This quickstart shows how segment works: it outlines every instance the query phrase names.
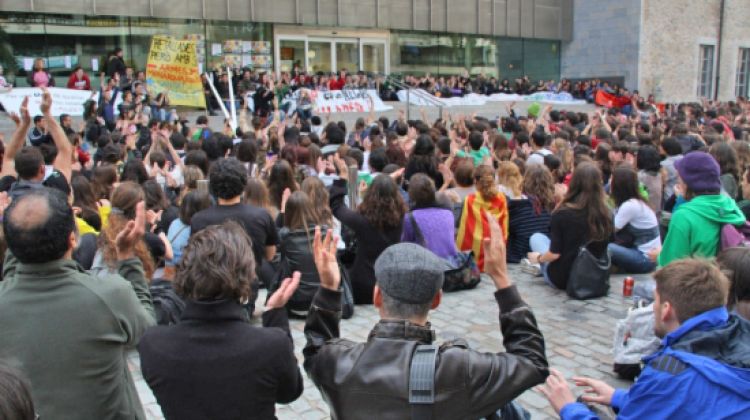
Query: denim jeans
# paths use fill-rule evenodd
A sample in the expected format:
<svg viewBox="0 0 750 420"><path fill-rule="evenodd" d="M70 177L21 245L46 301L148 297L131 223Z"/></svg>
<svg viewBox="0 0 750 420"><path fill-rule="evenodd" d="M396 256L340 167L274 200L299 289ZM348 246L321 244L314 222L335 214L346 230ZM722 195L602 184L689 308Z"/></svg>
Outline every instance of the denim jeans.
<svg viewBox="0 0 750 420"><path fill-rule="evenodd" d="M638 249L625 247L611 242L608 246L609 253L610 251L612 263L628 274L643 274L652 272L656 267L656 263L652 261Z"/></svg>
<svg viewBox="0 0 750 420"><path fill-rule="evenodd" d="M532 252L540 253L540 256L548 252L550 248L551 240L547 235L540 233L533 233L529 240L529 245ZM541 272L544 279L547 284L555 288L558 288L551 281L548 272L548 267L549 263L540 263Z"/></svg>

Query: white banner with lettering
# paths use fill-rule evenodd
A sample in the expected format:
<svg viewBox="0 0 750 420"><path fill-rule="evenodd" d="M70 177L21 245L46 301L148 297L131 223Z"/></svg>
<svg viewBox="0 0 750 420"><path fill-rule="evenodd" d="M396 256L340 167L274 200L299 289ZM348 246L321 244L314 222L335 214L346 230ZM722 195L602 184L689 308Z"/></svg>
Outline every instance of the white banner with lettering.
<svg viewBox="0 0 750 420"><path fill-rule="evenodd" d="M549 92L539 92L531 95L503 94L482 95L473 93L459 97L445 98L435 97L433 98L447 107L458 106L481 106L491 102L535 101L553 104L560 104L581 105L586 104L586 100L576 100L569 93L563 92L559 93ZM413 105L426 106L433 106L432 101L423 100L422 96L431 94L421 89L416 89L421 94L414 94L408 95L409 102ZM407 92L401 89L397 94L400 102L407 102Z"/></svg>
<svg viewBox="0 0 750 420"><path fill-rule="evenodd" d="M371 108L371 103L376 112L393 110L392 106L385 105L374 89L368 90L360 90L322 91L308 90L313 104L313 113L322 113L370 112ZM296 107L301 89L296 91L281 102L289 104L288 113L292 113Z"/></svg>
<svg viewBox="0 0 750 420"><path fill-rule="evenodd" d="M60 88L52 87L48 89L52 97L52 107L51 112L53 116L59 116L62 114L67 114L73 116L81 116L83 113L83 106L86 101L90 99L97 100L98 93L92 98L92 91ZM15 88L11 90L12 91L0 93L0 101L7 112L13 112L18 113L24 97L28 96L29 100L28 111L31 116L41 115L40 107L42 92L41 88Z"/></svg>

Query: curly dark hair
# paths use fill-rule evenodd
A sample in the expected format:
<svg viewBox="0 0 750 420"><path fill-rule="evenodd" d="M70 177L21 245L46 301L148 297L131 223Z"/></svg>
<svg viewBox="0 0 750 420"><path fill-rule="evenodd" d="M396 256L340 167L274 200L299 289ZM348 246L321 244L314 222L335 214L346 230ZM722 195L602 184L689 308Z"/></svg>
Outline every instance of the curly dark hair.
<svg viewBox="0 0 750 420"><path fill-rule="evenodd" d="M245 167L237 160L233 158L223 158L218 160L211 166L209 180L210 192L219 199L231 199L241 195L247 182L247 173Z"/></svg>
<svg viewBox="0 0 750 420"><path fill-rule="evenodd" d="M383 231L390 228L395 228L401 225L407 208L395 182L388 175L378 175L372 182L367 191L362 202L358 208L358 212L366 218L368 222L379 230Z"/></svg>
<svg viewBox="0 0 750 420"><path fill-rule="evenodd" d="M183 256L177 267L174 283L175 292L186 299L195 300L210 300L229 299L240 302L250 299L251 283L255 278L255 263L251 240L244 229L234 221L228 221L223 224L210 226L193 235L183 252Z"/></svg>

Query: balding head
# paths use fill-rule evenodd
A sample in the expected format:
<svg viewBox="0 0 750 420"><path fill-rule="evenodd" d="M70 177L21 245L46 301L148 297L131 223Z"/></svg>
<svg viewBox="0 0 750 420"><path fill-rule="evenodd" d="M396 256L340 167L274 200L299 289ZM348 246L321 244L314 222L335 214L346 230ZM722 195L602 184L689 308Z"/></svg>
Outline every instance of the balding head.
<svg viewBox="0 0 750 420"><path fill-rule="evenodd" d="M32 191L22 196L13 202L5 212L3 226L8 248L18 260L24 263L44 263L62 258L70 247L70 237L75 227L73 212L64 195L58 191L47 188L40 188Z"/></svg>

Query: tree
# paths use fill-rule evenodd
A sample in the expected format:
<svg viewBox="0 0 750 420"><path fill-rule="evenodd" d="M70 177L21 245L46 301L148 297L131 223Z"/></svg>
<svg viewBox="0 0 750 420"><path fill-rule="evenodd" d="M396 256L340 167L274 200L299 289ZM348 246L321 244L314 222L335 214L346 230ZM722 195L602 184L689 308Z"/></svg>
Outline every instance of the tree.
<svg viewBox="0 0 750 420"><path fill-rule="evenodd" d="M6 31L0 25L0 65L2 65L6 72L15 72L16 68L16 64L15 59L10 48L10 37Z"/></svg>

